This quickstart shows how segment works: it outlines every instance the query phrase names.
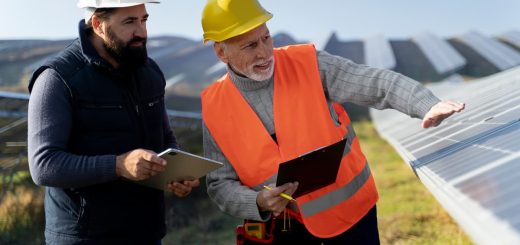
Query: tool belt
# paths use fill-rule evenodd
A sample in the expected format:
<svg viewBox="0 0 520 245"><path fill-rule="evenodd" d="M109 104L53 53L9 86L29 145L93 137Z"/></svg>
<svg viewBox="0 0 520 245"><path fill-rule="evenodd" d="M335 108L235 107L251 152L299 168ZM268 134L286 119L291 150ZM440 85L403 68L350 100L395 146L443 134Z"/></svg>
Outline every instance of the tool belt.
<svg viewBox="0 0 520 245"><path fill-rule="evenodd" d="M286 209L283 213L283 217L278 216L272 218L266 222L262 222L250 220L244 220L244 224L236 226L236 244L239 245L262 244L271 244L275 238L274 233L275 229L279 229L282 231L290 231L291 227L291 222L302 222L300 217L297 213L290 209ZM281 224L280 220L283 220L283 223Z"/></svg>

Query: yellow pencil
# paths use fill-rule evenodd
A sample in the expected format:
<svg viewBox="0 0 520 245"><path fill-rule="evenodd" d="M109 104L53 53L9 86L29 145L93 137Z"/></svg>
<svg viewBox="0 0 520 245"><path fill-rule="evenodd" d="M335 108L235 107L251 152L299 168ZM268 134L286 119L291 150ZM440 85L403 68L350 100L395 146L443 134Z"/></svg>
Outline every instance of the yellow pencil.
<svg viewBox="0 0 520 245"><path fill-rule="evenodd" d="M287 194L283 193L280 193L280 196L288 200L292 201L296 201L296 199L295 199L291 196ZM272 190L273 189L269 186L265 186L265 184L263 187L268 190Z"/></svg>

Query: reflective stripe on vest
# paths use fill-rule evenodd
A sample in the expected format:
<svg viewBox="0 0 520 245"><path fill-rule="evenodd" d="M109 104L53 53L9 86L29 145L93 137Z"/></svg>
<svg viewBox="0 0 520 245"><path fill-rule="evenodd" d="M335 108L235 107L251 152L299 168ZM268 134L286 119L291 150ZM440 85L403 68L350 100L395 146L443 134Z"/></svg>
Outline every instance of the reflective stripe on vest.
<svg viewBox="0 0 520 245"><path fill-rule="evenodd" d="M308 217L314 215L335 205L349 198L357 192L365 183L369 179L371 172L368 163L365 163L365 168L363 168L362 172L357 175L353 180L346 185L331 192L326 194L315 200L305 203L301 205L302 210L301 211L304 217Z"/></svg>
<svg viewBox="0 0 520 245"><path fill-rule="evenodd" d="M296 198L298 207L302 215L303 223L310 233L318 237L330 237L343 233L363 217L375 204L378 198L373 179L347 114L341 105L333 104L334 110L338 116L340 126L333 120L322 85L317 64L316 51L312 45L295 45L274 49L275 65L273 103L273 116L277 141L273 140L256 114L227 75L202 92L202 114L204 122L219 147L238 175L241 183L258 191L261 186L274 183L279 164L322 146L330 145L346 137L347 141L335 183Z"/></svg>

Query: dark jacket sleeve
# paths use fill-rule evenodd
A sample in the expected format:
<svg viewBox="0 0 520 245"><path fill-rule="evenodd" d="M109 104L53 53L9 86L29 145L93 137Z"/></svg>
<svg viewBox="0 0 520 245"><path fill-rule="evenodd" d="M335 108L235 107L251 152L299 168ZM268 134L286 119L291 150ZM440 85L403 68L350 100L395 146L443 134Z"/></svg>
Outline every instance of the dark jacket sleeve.
<svg viewBox="0 0 520 245"><path fill-rule="evenodd" d="M107 182L117 178L115 169L116 155L85 156L72 154L67 151L67 146L72 126L72 99L70 93L58 73L51 69L47 69L36 80L30 96L28 114L28 152L30 172L35 183L39 185L66 188L85 186Z"/></svg>

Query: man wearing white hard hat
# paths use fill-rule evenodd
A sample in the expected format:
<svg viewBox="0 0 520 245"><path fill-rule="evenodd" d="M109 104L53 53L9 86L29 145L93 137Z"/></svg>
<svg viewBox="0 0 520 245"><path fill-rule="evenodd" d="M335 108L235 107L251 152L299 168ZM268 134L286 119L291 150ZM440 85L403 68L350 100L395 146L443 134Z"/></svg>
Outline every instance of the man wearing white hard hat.
<svg viewBox="0 0 520 245"><path fill-rule="evenodd" d="M28 86L30 92L28 130L28 152L31 175L36 184L45 186L45 238L47 244L159 244L166 233L163 191L137 185L131 181L146 179L164 170L165 161L155 153L170 147L177 148L177 143L169 124L164 103L165 79L157 64L148 57L146 47L147 33L146 24L148 16L144 3L158 3L158 1L136 0L80 0L77 6L84 9L86 19L79 22L79 37L64 50L35 71ZM200 183L196 180L172 183L168 187L178 196L185 196Z"/></svg>

